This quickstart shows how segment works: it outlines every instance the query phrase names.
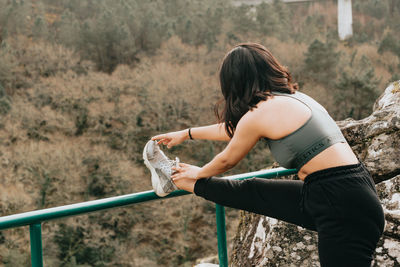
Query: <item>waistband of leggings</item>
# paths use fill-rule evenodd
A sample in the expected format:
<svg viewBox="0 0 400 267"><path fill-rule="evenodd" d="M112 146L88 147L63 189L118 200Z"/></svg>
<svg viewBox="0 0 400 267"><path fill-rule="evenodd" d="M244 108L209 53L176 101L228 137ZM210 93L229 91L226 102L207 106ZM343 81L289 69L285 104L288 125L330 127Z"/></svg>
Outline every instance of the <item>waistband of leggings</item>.
<svg viewBox="0 0 400 267"><path fill-rule="evenodd" d="M360 162L360 163L348 165L334 167L321 170L312 173L305 177L304 182L306 184L308 184L318 180L319 181L326 180L337 179L351 175L351 176L358 177L365 177L365 175L370 175L364 164Z"/></svg>

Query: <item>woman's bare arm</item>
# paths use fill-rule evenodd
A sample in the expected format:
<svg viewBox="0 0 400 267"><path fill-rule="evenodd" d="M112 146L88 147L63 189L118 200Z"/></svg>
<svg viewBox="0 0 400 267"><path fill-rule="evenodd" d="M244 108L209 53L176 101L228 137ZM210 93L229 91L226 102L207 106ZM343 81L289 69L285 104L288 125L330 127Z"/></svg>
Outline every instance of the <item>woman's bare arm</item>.
<svg viewBox="0 0 400 267"><path fill-rule="evenodd" d="M230 139L225 130L225 123L221 123L219 124L215 124L206 126L191 128L191 135L193 139L211 140L218 141L229 141Z"/></svg>
<svg viewBox="0 0 400 267"><path fill-rule="evenodd" d="M208 177L220 174L234 167L254 146L260 138L260 130L254 116L253 116L248 113L240 120L236 128L235 133L233 137L225 149L220 153L210 162L202 167L198 174L197 178Z"/></svg>
<svg viewBox="0 0 400 267"><path fill-rule="evenodd" d="M225 131L225 123L220 123L222 124L217 124L199 127L191 128L191 135L193 139L209 140L222 141L227 141L231 140ZM190 139L189 134L189 129L173 132L157 135L151 138L152 140L156 140L160 143L165 145L169 148L180 144L186 140Z"/></svg>
<svg viewBox="0 0 400 267"><path fill-rule="evenodd" d="M227 146L222 152L215 156L213 160L201 168L183 163L181 163L179 168L173 168L176 172L172 177L177 184L180 179L195 179L212 176L223 173L236 165L251 149L261 137L259 124L257 122L257 117L252 114L247 113L239 122L237 126L233 137Z"/></svg>

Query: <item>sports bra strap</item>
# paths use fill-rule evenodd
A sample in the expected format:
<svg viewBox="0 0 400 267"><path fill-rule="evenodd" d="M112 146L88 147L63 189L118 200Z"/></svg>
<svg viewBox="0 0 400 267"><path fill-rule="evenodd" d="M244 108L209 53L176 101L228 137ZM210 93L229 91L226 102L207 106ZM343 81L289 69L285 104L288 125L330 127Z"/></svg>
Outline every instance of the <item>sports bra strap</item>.
<svg viewBox="0 0 400 267"><path fill-rule="evenodd" d="M333 144L346 141L343 135L333 119L329 115L325 108L323 108L320 104L310 97L302 93L298 92L294 94L277 93L273 91L273 95L278 95L291 97L305 104L311 111L311 117L302 126L283 138L276 140L267 139L267 142L272 154L281 166L288 168L294 168L299 169L315 156Z"/></svg>

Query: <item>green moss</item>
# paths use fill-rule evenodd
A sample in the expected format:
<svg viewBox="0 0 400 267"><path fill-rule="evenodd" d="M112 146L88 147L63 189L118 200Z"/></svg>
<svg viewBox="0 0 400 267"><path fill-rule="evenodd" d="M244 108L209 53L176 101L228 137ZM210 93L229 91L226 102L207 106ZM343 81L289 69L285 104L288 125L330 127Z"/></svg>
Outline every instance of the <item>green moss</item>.
<svg viewBox="0 0 400 267"><path fill-rule="evenodd" d="M393 88L391 92L394 94L395 93L396 93L400 92L400 81L396 81L394 82L393 83Z"/></svg>

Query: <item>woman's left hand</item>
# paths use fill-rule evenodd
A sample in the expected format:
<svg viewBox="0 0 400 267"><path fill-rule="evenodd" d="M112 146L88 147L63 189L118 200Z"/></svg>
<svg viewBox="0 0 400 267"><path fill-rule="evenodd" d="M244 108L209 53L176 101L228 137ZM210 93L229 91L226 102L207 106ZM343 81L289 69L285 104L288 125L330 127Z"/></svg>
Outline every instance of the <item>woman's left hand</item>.
<svg viewBox="0 0 400 267"><path fill-rule="evenodd" d="M177 168L175 167L171 168L176 172L171 176L174 182L183 179L192 179L197 180L198 178L199 173L201 169L202 168L192 165L183 163L179 163L179 167Z"/></svg>

